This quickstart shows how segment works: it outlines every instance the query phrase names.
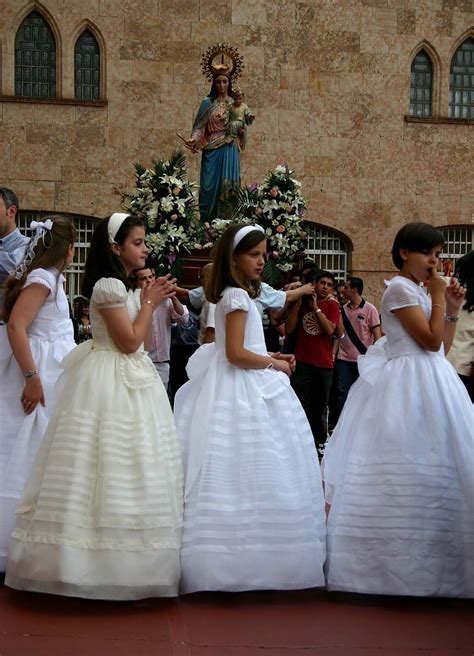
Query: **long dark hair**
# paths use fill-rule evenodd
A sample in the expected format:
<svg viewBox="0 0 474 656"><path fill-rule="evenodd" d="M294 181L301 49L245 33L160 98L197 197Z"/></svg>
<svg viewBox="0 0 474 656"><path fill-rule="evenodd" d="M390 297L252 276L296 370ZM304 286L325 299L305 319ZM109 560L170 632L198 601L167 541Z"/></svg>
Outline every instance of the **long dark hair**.
<svg viewBox="0 0 474 656"><path fill-rule="evenodd" d="M403 266L404 262L400 254L400 249L406 249L413 252L421 252L426 249L429 250L437 246L442 246L445 240L443 234L438 230L429 224L422 222L413 222L407 224L400 229L395 238L392 248L392 259L396 268L400 270Z"/></svg>
<svg viewBox="0 0 474 656"><path fill-rule="evenodd" d="M228 96L232 97L233 92L232 87L232 81L230 77L224 73L220 73L214 77L212 82L210 91L208 95L209 98L213 99L217 98L218 94L217 88L216 85L216 78L222 75L224 75L229 81L229 83L227 91Z"/></svg>
<svg viewBox="0 0 474 656"><path fill-rule="evenodd" d="M218 241L213 251L213 267L206 295L209 301L216 303L220 300L223 290L228 286L241 288L248 292L251 298L255 298L260 294L261 288L260 281L247 281L235 265L233 256L250 250L266 239L265 234L258 230L254 230L250 232L240 241L235 250L233 248L233 244L234 238L237 232L247 224L237 224L229 227L223 234Z"/></svg>
<svg viewBox="0 0 474 656"><path fill-rule="evenodd" d="M132 284L118 256L112 251L108 235L108 225L109 217L100 221L93 234L85 266L84 276L82 281L81 290L82 295L89 299L92 295L93 287L100 278L115 278L123 282L127 290L132 288ZM123 222L115 237L115 241L118 245L122 246L131 230L135 227L145 227L140 218L130 215Z"/></svg>
<svg viewBox="0 0 474 656"><path fill-rule="evenodd" d="M463 306L463 310L470 312L474 312L474 250L472 250L463 256L456 262L455 275L459 281L466 289L465 303Z"/></svg>
<svg viewBox="0 0 474 656"><path fill-rule="evenodd" d="M69 248L74 243L76 236L76 231L72 222L66 217L59 215L44 216L42 221L51 220L53 225L51 230L45 232L43 238L39 239L34 249L32 261L18 279L14 272L6 281L3 308L3 319L7 321L15 303L24 286L28 274L33 270L41 268L45 269L54 268L58 270L57 280L66 266Z"/></svg>

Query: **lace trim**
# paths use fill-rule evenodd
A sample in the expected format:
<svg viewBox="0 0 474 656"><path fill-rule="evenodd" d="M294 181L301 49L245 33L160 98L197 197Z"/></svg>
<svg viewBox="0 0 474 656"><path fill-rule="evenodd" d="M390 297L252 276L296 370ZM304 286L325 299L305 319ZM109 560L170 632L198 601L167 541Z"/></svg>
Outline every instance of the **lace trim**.
<svg viewBox="0 0 474 656"><path fill-rule="evenodd" d="M24 289L32 284L41 284L41 285L46 287L51 293L53 290L50 283L44 279L38 276L31 276L29 277L28 277L23 287Z"/></svg>
<svg viewBox="0 0 474 656"><path fill-rule="evenodd" d="M29 515L28 519L33 519L32 515L34 514L34 520L64 524L68 522L74 523L77 528L92 529L102 528L121 529L145 529L162 528L164 527L176 530L182 528L183 522L181 515L173 515L170 511L170 517L161 519L156 517L149 519L134 520L123 518L100 517L94 521L85 519L82 515L78 513L48 512L37 510L35 505L17 507L16 515L25 517Z"/></svg>
<svg viewBox="0 0 474 656"><path fill-rule="evenodd" d="M87 540L74 537L60 536L32 535L29 531L16 528L12 533L12 537L23 543L37 543L69 546L87 549L101 550L140 551L152 551L158 549L180 549L180 539L163 539L147 540L146 542L132 541L124 541L92 539Z"/></svg>

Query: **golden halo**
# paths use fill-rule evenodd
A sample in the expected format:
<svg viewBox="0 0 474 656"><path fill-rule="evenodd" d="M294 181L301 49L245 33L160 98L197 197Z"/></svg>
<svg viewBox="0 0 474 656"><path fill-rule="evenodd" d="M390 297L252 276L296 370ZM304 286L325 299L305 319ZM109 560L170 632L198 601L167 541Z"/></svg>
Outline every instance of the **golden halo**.
<svg viewBox="0 0 474 656"><path fill-rule="evenodd" d="M220 74L225 74L232 80L237 79L242 73L244 67L243 60L238 50L227 43L220 43L209 47L201 58L202 70L205 76L210 80Z"/></svg>

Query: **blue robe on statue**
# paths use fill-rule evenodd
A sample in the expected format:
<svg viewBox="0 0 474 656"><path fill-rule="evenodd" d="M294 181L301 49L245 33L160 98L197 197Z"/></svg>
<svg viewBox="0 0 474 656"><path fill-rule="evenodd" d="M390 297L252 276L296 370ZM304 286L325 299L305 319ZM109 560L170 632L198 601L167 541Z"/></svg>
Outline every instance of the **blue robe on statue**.
<svg viewBox="0 0 474 656"><path fill-rule="evenodd" d="M229 113L233 103L232 97L223 101L207 97L202 102L193 125L192 137L195 141L197 147L202 149L199 202L200 216L203 221L211 221L218 216L219 202L228 191L240 188L240 166L239 153L236 139L232 138L228 133Z"/></svg>

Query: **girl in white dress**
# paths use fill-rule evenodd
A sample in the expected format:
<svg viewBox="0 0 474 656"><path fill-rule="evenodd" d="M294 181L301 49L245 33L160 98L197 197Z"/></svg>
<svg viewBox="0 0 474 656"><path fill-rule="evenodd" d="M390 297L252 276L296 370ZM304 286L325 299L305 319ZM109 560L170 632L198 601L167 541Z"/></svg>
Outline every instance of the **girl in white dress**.
<svg viewBox="0 0 474 656"><path fill-rule="evenodd" d="M473 406L454 369L444 356L451 343L465 291L454 279L448 287L436 271L443 242L443 234L427 224L414 222L401 229L393 244L392 259L401 273L390 281L382 299L382 323L386 336L358 360L360 377L353 386L338 424L325 450L323 469L329 513L327 577L329 589L378 594L474 597L474 465ZM419 285L427 280L430 298Z"/></svg>
<svg viewBox="0 0 474 656"><path fill-rule="evenodd" d="M0 416L1 420L0 455L0 572L5 571L8 542L15 523L15 510L54 406L55 396L54 387L60 373L60 361L75 347L68 303L63 287L64 279L62 273L73 259L75 230L70 220L60 216L51 216L30 224L32 235L23 260L7 281L4 300L4 318L8 323L0 327Z"/></svg>
<svg viewBox="0 0 474 656"><path fill-rule="evenodd" d="M186 593L209 590L296 589L324 586L325 534L324 500L318 460L311 431L303 410L289 383L292 357L272 357L267 353L260 314L252 299L258 294L266 247L263 231L259 226L232 226L223 235L216 248L211 280L208 288L209 300L217 304L215 312L215 343L202 346L190 359L187 370L190 379L175 396L175 418L185 460L185 508L181 560L181 591Z"/></svg>
<svg viewBox="0 0 474 656"><path fill-rule="evenodd" d="M152 282L141 290L132 291L128 276L133 269L143 267L147 253L144 227L139 219L123 214L113 214L109 220L102 221L94 232L86 266L83 294L90 299L91 322L94 327L93 339L78 346L63 362L65 370L58 383L61 387L55 411L47 430L17 512L18 520L11 538L5 583L13 588L90 598L121 600L177 595L180 574L179 555L182 520L182 469L180 452L168 398L154 366L142 347L156 305L173 294L173 287L166 278Z"/></svg>

